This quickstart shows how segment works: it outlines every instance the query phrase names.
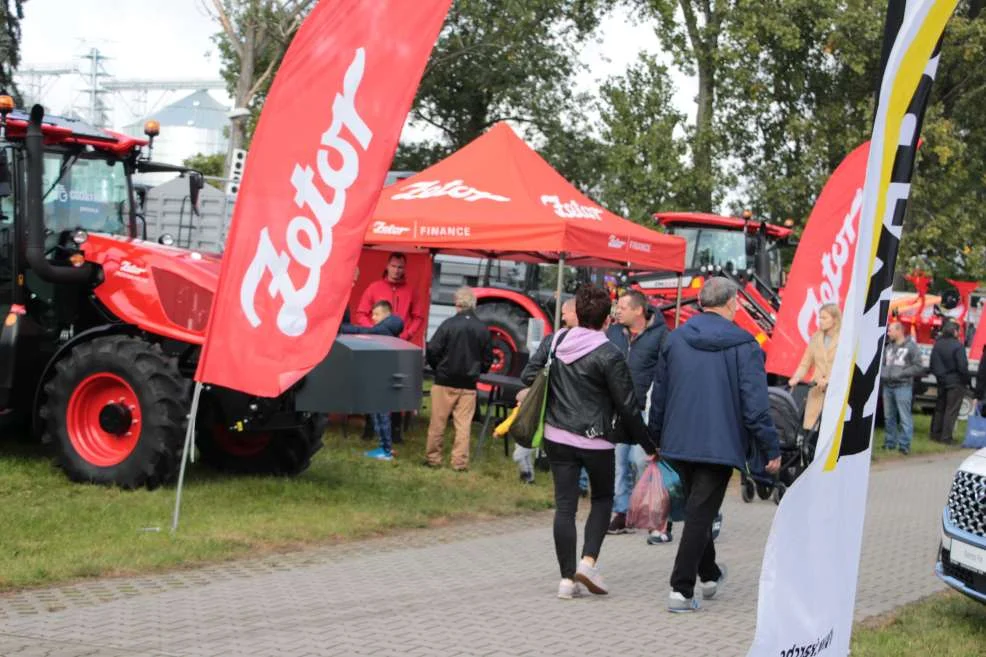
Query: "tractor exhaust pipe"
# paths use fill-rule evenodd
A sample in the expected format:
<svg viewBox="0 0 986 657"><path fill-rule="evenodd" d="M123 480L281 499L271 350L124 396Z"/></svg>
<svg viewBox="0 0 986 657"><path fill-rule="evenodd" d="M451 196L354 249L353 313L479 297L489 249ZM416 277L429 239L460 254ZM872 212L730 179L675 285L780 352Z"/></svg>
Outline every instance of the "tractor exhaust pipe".
<svg viewBox="0 0 986 657"><path fill-rule="evenodd" d="M25 140L25 150L27 157L26 206L27 223L25 253L25 259L28 265L43 281L59 284L83 284L89 282L93 275L92 264L86 263L79 267L66 267L52 265L45 256L45 232L43 216L43 136L41 126L44 114L43 106L35 104L31 110Z"/></svg>

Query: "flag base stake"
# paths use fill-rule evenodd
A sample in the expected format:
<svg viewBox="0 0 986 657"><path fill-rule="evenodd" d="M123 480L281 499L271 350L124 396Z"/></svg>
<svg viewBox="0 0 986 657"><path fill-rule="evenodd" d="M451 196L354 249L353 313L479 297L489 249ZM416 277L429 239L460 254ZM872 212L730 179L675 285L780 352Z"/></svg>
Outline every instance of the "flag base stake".
<svg viewBox="0 0 986 657"><path fill-rule="evenodd" d="M188 420L178 479L175 503L171 528L171 534L174 535L177 531L179 521L181 500L186 467L189 462L194 462L194 439L196 419L202 388L202 382L195 382L190 413Z"/></svg>

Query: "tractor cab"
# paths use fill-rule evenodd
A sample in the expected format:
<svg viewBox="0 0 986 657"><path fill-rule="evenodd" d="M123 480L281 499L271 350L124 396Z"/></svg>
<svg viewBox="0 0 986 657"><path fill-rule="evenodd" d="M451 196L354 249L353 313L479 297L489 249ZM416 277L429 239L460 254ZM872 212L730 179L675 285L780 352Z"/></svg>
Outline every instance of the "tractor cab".
<svg viewBox="0 0 986 657"><path fill-rule="evenodd" d="M659 213L654 216L668 233L686 238L686 263L692 274L723 271L738 276L752 279L765 295L768 291L775 293L784 286L784 263L782 248L791 244L792 228L752 220L749 212L745 212L743 218L722 216L704 213Z"/></svg>

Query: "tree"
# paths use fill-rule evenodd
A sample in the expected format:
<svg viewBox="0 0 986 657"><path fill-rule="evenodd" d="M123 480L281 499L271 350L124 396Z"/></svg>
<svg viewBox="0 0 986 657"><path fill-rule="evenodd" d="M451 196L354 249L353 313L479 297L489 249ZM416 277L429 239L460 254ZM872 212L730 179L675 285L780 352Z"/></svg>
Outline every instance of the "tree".
<svg viewBox="0 0 986 657"><path fill-rule="evenodd" d="M938 73L923 130L923 146L919 151L909 216L906 221L901 253L901 267L907 269L921 268L934 273L940 284L949 277L986 281L986 220L983 215L986 204L986 115L982 109L986 99L986 72L982 64L986 57L986 17L984 0L966 0L960 4L945 33Z"/></svg>
<svg viewBox="0 0 986 657"><path fill-rule="evenodd" d="M720 112L729 154L738 160L736 168L743 185L743 205L752 208L756 215L777 221L792 217L797 223L806 220L825 181L842 159L870 135L885 9L866 0L791 0L781 3L742 3L734 10L720 46L721 77Z"/></svg>
<svg viewBox="0 0 986 657"><path fill-rule="evenodd" d="M422 144L402 144L395 161L395 167L418 168L462 147L482 134L498 121L509 121L519 126L525 137L542 145L554 139L571 139L570 126L581 121L576 104L582 100L573 92L572 76L579 69L578 54L583 41L596 29L605 4L600 0L458 0L451 8L423 77L411 114L412 121L431 127L439 136Z"/></svg>
<svg viewBox="0 0 986 657"><path fill-rule="evenodd" d="M201 173L206 176L217 178L223 178L225 174L226 153L218 153L207 155L202 153L198 153L183 160L183 165ZM219 189L223 189L221 183L216 180L209 180L208 183Z"/></svg>
<svg viewBox="0 0 986 657"><path fill-rule="evenodd" d="M655 211L688 204L689 173L684 166L687 153L686 136L675 136L676 131L683 132L687 117L673 108L673 89L666 67L659 65L652 56L643 55L624 75L610 80L602 86L599 110L602 124L601 165L602 174L599 183L599 200L609 208L639 223L653 224L652 215Z"/></svg>
<svg viewBox="0 0 986 657"><path fill-rule="evenodd" d="M0 89L14 96L16 101L20 101L18 91L14 79L14 74L20 63L20 47L21 33L20 22L24 18L23 9L23 0L3 0L0 4Z"/></svg>
<svg viewBox="0 0 986 657"><path fill-rule="evenodd" d="M670 53L675 64L687 74L697 75L698 87L696 119L690 140L692 171L690 177L691 195L694 200L694 210L712 211L722 191L722 185L715 182L721 177L716 158L723 149L716 122L717 96L721 84L719 48L726 22L740 3L736 0L630 0L649 18L656 19L656 32L666 52ZM683 20L676 19L679 10Z"/></svg>
<svg viewBox="0 0 986 657"><path fill-rule="evenodd" d="M229 156L236 149L248 146L265 98L277 69L295 33L317 0L209 0L213 17L223 29L215 38L222 58L222 72L235 107L250 109L250 115L247 119L234 120L229 137Z"/></svg>

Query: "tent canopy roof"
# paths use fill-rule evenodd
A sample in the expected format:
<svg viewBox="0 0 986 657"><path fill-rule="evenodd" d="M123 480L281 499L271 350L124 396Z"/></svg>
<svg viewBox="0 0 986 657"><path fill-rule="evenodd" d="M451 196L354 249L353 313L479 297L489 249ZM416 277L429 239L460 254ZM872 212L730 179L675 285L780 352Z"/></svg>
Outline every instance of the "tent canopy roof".
<svg viewBox="0 0 986 657"><path fill-rule="evenodd" d="M680 272L684 269L685 239L650 230L613 214L579 192L504 123L500 123L462 149L418 174L385 188L365 235L366 246L377 248L408 248L438 250L446 253L539 262L554 262L563 256L570 265L648 269Z"/></svg>

